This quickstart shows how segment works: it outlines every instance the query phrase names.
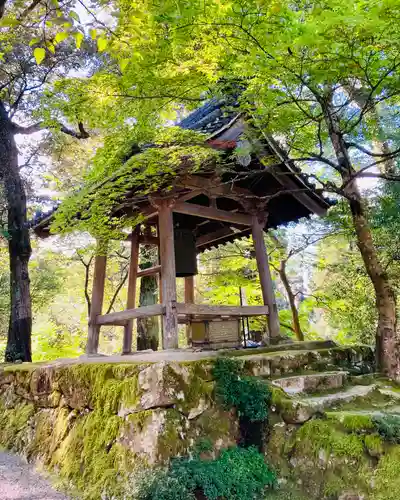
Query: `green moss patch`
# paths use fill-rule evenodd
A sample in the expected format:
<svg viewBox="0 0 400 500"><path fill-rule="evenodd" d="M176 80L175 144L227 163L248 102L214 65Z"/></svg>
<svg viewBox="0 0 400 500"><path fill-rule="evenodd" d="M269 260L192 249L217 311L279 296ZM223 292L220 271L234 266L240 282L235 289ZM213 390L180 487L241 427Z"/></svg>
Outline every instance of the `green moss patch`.
<svg viewBox="0 0 400 500"><path fill-rule="evenodd" d="M302 448L317 457L322 449L329 455L331 453L339 457L348 457L356 460L362 457L364 451L363 440L359 436L352 434L346 434L341 432L324 420L313 420L304 424L298 433L298 438Z"/></svg>
<svg viewBox="0 0 400 500"><path fill-rule="evenodd" d="M400 447L396 446L389 451L379 462L376 472L375 479L375 484L374 491L371 497L371 500L398 500L400 488Z"/></svg>
<svg viewBox="0 0 400 500"><path fill-rule="evenodd" d="M0 404L0 444L4 447L18 451L22 451L24 443L24 434L27 428L28 423L34 414L35 410L33 404L25 402L22 402L17 404L14 408L8 409Z"/></svg>

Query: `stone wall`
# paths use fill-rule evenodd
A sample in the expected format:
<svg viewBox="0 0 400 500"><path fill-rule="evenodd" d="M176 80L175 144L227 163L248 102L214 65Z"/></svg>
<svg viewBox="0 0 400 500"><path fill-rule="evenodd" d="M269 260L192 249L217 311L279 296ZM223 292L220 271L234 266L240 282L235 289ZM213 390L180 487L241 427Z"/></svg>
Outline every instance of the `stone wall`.
<svg viewBox="0 0 400 500"><path fill-rule="evenodd" d="M6 366L0 369L0 445L22 454L30 461L39 461L48 469L56 472L63 486L76 493L77 498L102 500L124 498L147 468L166 463L173 457L190 454L205 439L217 453L219 449L237 444L240 427L234 411L225 411L216 400L212 372L215 358L187 362L93 363L47 365L29 364ZM361 427L350 431L342 424L313 407L305 406L276 387L271 386L272 400L266 446L266 459L277 471L282 485L288 485L276 498L318 500L336 500L354 486L358 496L343 499L395 500L399 497L387 496L392 490L384 485L387 475L400 468L400 446L385 442L378 450L369 450L366 443L377 441L375 432ZM303 373L314 373L335 368L354 374L367 373L373 371L373 355L368 347L346 348L333 347L318 349L308 349L270 352L262 349L231 352L241 363L245 374L267 379ZM371 493L374 480L380 488Z"/></svg>
<svg viewBox="0 0 400 500"><path fill-rule="evenodd" d="M0 445L20 453L30 460L38 460L50 469L55 470L64 485L77 490L79 498L107 498L106 492L117 494L127 486L127 477L135 470L166 462L169 458L189 453L203 437L210 441L216 450L236 443L238 428L236 420L232 413L223 411L214 401L214 383L211 377L211 363L205 359L188 363L88 364L42 367L35 365L20 365L4 368L0 373Z"/></svg>

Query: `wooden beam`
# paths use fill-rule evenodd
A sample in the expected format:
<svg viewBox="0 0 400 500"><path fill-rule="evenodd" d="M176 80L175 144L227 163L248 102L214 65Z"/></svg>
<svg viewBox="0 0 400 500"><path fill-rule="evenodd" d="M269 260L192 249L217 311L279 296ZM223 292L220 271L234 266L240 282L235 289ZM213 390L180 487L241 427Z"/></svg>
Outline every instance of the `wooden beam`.
<svg viewBox="0 0 400 500"><path fill-rule="evenodd" d="M201 189L206 193L236 199L239 197L257 198L257 196L250 190L237 186L232 183L223 183L221 179L216 177L206 178L194 175L180 181L179 180L180 185L187 187Z"/></svg>
<svg viewBox="0 0 400 500"><path fill-rule="evenodd" d="M240 238L249 233L249 229L242 231L235 231L228 227L225 227L212 233L206 234L199 236L196 240L196 247L201 247L215 243L224 238L231 235Z"/></svg>
<svg viewBox="0 0 400 500"><path fill-rule="evenodd" d="M326 214L329 205L326 202L326 208L322 207L320 203L317 202L313 196L313 191L301 178L300 174L293 171L293 166L291 165L291 161L277 143L272 137L262 132L265 139L269 147L277 158L283 163L284 163L289 170L288 175L284 175L282 171L278 172L277 169L270 169L269 172L283 186L287 188L289 194L292 196L313 213L322 216ZM297 192L300 189L298 183L291 177L296 177L296 180L302 184L305 192Z"/></svg>
<svg viewBox="0 0 400 500"><path fill-rule="evenodd" d="M143 270L139 270L137 273L137 277L143 277L161 273L161 265L157 265Z"/></svg>
<svg viewBox="0 0 400 500"><path fill-rule="evenodd" d="M95 258L93 283L92 288L92 293L90 313L89 322L88 337L86 349L86 354L96 354L98 351L99 342L100 326L97 324L96 317L101 314L103 305L106 270L107 259L106 255L96 255ZM99 250L99 243L96 249Z"/></svg>
<svg viewBox="0 0 400 500"><path fill-rule="evenodd" d="M146 234L140 234L139 237L139 243L142 244L158 246L159 242L159 240L157 236L150 235ZM131 233L126 236L126 240L124 241L132 241L133 236L131 235L134 233Z"/></svg>
<svg viewBox="0 0 400 500"><path fill-rule="evenodd" d="M177 201L182 202L189 200L202 194L205 194L203 189L193 189L193 190L178 197Z"/></svg>
<svg viewBox="0 0 400 500"><path fill-rule="evenodd" d="M174 349L178 348L178 325L176 307L176 274L174 244L174 238L173 215L170 203L166 200L161 200L157 210L159 215L158 222L160 245L161 283L161 289L162 303L165 309L163 316L163 349Z"/></svg>
<svg viewBox="0 0 400 500"><path fill-rule="evenodd" d="M268 306L219 306L199 304L189 304L177 303L176 306L178 314L198 316L225 316L227 317L234 316L238 317L243 316L253 316L268 315Z"/></svg>
<svg viewBox="0 0 400 500"><path fill-rule="evenodd" d="M132 233L131 240L131 247L129 269L127 300L127 310L135 308L136 300L136 290L138 271L139 247L139 236L140 226L137 226ZM122 354L130 354L132 351L132 343L133 321L131 318L127 323L124 329L123 345Z"/></svg>
<svg viewBox="0 0 400 500"><path fill-rule="evenodd" d="M160 304L155 304L157 305L146 306L130 309L123 311L116 312L104 315L97 316L96 321L96 325L117 325L124 321L131 320L139 318L143 318L162 315L163 313L163 306Z"/></svg>
<svg viewBox="0 0 400 500"><path fill-rule="evenodd" d="M264 238L264 230L265 221L254 215L253 217L252 234L255 250L257 266L260 280L264 304L268 305L269 310L268 319L268 324L269 334L271 338L278 337L280 334L280 325L273 285ZM268 342L270 339L264 339Z"/></svg>
<svg viewBox="0 0 400 500"><path fill-rule="evenodd" d="M159 240L157 236L148 235L144 234L141 234L139 237L139 243L143 244L150 245L158 246L159 242Z"/></svg>
<svg viewBox="0 0 400 500"><path fill-rule="evenodd" d="M228 222L234 224L238 224L247 226L251 226L252 223L252 219L250 215L233 212L226 211L210 207L206 207L200 205L182 202L177 202L173 207L173 211L179 213L200 217L212 220L219 220L224 222Z"/></svg>

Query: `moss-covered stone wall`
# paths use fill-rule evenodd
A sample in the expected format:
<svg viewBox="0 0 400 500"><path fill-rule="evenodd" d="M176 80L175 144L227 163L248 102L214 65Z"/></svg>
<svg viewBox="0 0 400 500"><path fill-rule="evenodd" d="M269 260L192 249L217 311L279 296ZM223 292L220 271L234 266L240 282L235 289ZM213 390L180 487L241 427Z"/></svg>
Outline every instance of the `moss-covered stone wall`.
<svg viewBox="0 0 400 500"><path fill-rule="evenodd" d="M265 452L268 461L273 465L282 485L291 492L296 491L303 495L309 500L398 500L400 496L400 415L390 415L384 412L384 406L372 413L356 407L353 411L336 411L310 415L303 421L299 418L295 423L291 423L290 415L300 415L298 407L278 389L273 391L274 415L270 423L270 430ZM384 433L377 423L379 419L389 422L389 430Z"/></svg>
<svg viewBox="0 0 400 500"><path fill-rule="evenodd" d="M0 367L0 446L13 450L57 473L62 485L81 499L110 499L127 498L126 493L146 468L166 463L173 457L191 454L198 443L205 439L215 451L238 443L240 428L234 411L225 411L216 399L213 375L214 358L188 362L126 363L91 362L66 365L51 365L25 364ZM271 498L286 498L316 500L398 499L391 485L400 483L397 474L400 469L400 446L383 440L365 419L348 418L342 421L318 413L286 395L281 389L271 386L272 398L266 446L266 459L277 471L282 490ZM330 347L317 350L303 350L295 352L239 351L232 353L241 365L244 374L266 379L283 375L328 370L336 366L355 374L372 372L373 363L372 351L366 347L348 348ZM343 496L347 492L360 496Z"/></svg>
<svg viewBox="0 0 400 500"><path fill-rule="evenodd" d="M189 453L198 441L204 438L210 440L216 450L234 444L238 436L238 426L233 413L224 411L214 402L214 383L211 377L211 363L206 360L187 363L89 364L43 367L35 365L21 365L5 367L0 371L0 445L25 455L30 460L38 460L57 474L64 486L76 491L79 498L96 499L122 495L133 472L144 467L165 463L169 458Z"/></svg>

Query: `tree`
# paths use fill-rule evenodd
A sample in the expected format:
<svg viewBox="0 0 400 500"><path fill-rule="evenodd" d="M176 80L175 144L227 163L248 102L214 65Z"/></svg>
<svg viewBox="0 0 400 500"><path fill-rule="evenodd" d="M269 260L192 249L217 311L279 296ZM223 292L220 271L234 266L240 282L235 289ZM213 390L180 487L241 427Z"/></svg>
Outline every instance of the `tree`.
<svg viewBox="0 0 400 500"><path fill-rule="evenodd" d="M391 135L381 139L389 147L376 153L373 148L376 137L376 117L378 111L395 119L399 100L398 52L400 39L394 18L399 9L398 1L366 7L363 1L356 1L350 5L342 0L315 5L301 2L274 2L227 0L185 2L165 1L161 7L150 2L134 2L122 0L115 3L116 28L105 30L110 58L107 71L102 66L89 83L75 80L64 81L55 89L74 97L75 106L70 106L71 113L78 108L93 120L104 116L106 110L111 117L106 124L120 124L127 119L123 105L137 119L140 130L150 123L148 116L166 117L172 108L183 103L192 103L211 87L214 93L225 92L227 82L235 82L239 103L249 118L249 135L251 140L251 125L279 138L292 161L323 189L333 192L347 201L351 213L353 228L366 270L374 288L378 318L376 338L378 366L387 374L397 377L399 370L395 293L373 241L366 202L358 187L357 180L366 177L379 177L390 180L398 180L398 176L389 172L375 173L372 168L395 159L400 151ZM274 169L276 158L263 157L266 168ZM362 88L362 102L353 90ZM385 127L380 127L380 134L386 133ZM247 170L242 175L252 175Z"/></svg>
<svg viewBox="0 0 400 500"><path fill-rule="evenodd" d="M360 255L357 249L353 238L349 239L343 233L324 240L319 243L316 264L313 273L311 286L313 295L316 299L315 306L320 307L323 312L324 318L331 327L336 331L335 336L341 343L356 343L373 344L377 325L377 315L374 306L374 293L372 284L367 274Z"/></svg>
<svg viewBox="0 0 400 500"><path fill-rule="evenodd" d="M36 257L31 263L30 268L30 272L32 296L32 314L33 318L46 308L51 302L55 295L60 292L64 283L64 277L65 271L58 266L54 265L55 259L55 255L48 252L36 253ZM0 330L0 354L4 356L7 339L8 331L8 325L7 321L9 317L10 305L10 290L9 265L7 255L7 245L0 245L0 321L1 325Z"/></svg>
<svg viewBox="0 0 400 500"><path fill-rule="evenodd" d="M159 322L157 317L150 317L146 318L139 318L137 321L137 351L143 350L152 349L155 351L158 350L159 338ZM145 276L140 278L139 307L151 305L158 303L158 281L155 275ZM156 248L146 245L141 249L140 256L140 268L145 269L154 266L158 264Z"/></svg>
<svg viewBox="0 0 400 500"><path fill-rule="evenodd" d="M57 130L81 140L89 136L80 122L76 131L48 116L40 119L40 98L43 94L49 81L73 70L77 70L83 63L83 52L78 55L72 37L80 44L84 35L78 30L79 20L76 13L71 9L72 2L65 2L59 5L58 2L32 0L31 3L17 1L9 4L2 2L0 12L2 16L0 41L2 54L0 64L0 178L3 188L7 211L7 225L3 233L8 243L10 270L10 315L6 356L7 361L21 360L31 361L31 335L32 319L28 263L31 255L31 247L27 217L27 197L18 156L19 154L16 139L18 135L30 135L44 129ZM39 146L30 156L31 161L41 153Z"/></svg>
<svg viewBox="0 0 400 500"><path fill-rule="evenodd" d="M257 0L244 3L237 1L208 2L206 6L192 1L190 6L182 3L166 2L161 13L143 17L140 22L147 31L143 36L151 40L164 35L153 57L145 61L145 66L154 65L153 72L168 68L172 87L190 67L196 70L186 80L198 88L227 79L242 79L244 89L240 97L241 106L251 116L254 123L267 134L275 134L281 138L294 163L302 168L315 166L310 175L324 189L332 191L346 200L350 209L358 246L368 275L374 287L378 317L376 338L378 366L387 374L398 377L399 370L395 293L374 245L365 201L357 184L357 178L376 176L397 181L397 177L390 174L375 174L371 169L378 164L398 156L400 150L393 143L390 151L377 153L367 146L373 141L375 130L371 123L379 106L396 116L399 93L398 52L400 39L392 16L399 7L396 1L386 4L375 4L367 9L362 1L349 4L341 0L316 5L287 2L265 4ZM368 96L361 107L345 89L353 81L360 82ZM143 44L143 37L135 41L132 35L133 50ZM265 158L266 168L274 169L274 160ZM121 29L131 22L131 18L121 20ZM121 40L115 39L113 47L121 48ZM126 3L120 2L121 10L128 8Z"/></svg>

